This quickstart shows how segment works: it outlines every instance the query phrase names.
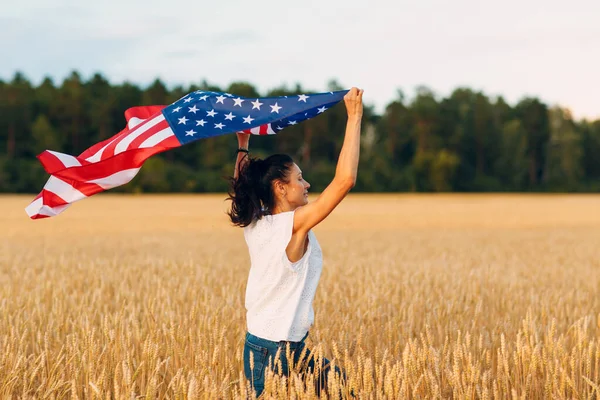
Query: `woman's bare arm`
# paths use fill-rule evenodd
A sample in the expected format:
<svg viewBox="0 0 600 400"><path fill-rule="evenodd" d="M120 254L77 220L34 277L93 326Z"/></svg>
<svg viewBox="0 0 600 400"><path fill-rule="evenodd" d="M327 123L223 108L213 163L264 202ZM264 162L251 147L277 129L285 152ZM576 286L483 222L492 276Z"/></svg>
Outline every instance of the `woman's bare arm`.
<svg viewBox="0 0 600 400"><path fill-rule="evenodd" d="M361 123L363 110L362 97L363 91L353 87L344 98L348 114L348 118L343 145L341 150L333 180L315 201L297 209L294 216L294 232L305 234L329 215L333 210L345 197L354 186L356 182L360 148Z"/></svg>
<svg viewBox="0 0 600 400"><path fill-rule="evenodd" d="M237 154L233 178L237 179L239 171L247 161L248 154L244 152L238 152ZM243 133L237 133L238 143L238 148L242 148L248 150L249 143L249 139L250 135Z"/></svg>

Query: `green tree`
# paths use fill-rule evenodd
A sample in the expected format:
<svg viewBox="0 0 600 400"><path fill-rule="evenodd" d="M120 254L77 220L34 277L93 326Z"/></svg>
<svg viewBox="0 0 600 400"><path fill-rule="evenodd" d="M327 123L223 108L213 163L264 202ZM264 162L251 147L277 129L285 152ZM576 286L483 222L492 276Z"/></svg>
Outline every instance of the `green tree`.
<svg viewBox="0 0 600 400"><path fill-rule="evenodd" d="M431 161L430 170L430 179L433 190L437 192L448 192L453 190L453 182L457 168L460 163L459 156L444 149L439 151Z"/></svg>
<svg viewBox="0 0 600 400"><path fill-rule="evenodd" d="M412 162L412 169L414 176L414 184L413 191L424 192L429 192L434 190L431 180L431 170L435 157L435 153L430 151L421 151L414 155Z"/></svg>
<svg viewBox="0 0 600 400"><path fill-rule="evenodd" d="M526 98L519 102L515 109L516 114L521 121L523 128L526 132L527 142L529 184L531 189L535 189L542 177L545 164L545 157L548 143L550 136L550 127L547 106L535 98Z"/></svg>
<svg viewBox="0 0 600 400"><path fill-rule="evenodd" d="M32 114L36 116L40 114L44 114L48 117L48 121L54 126L58 125L58 118L59 111L57 108L57 99L59 95L58 91L52 79L48 77L45 77L41 84L35 89L34 102L32 109Z"/></svg>
<svg viewBox="0 0 600 400"><path fill-rule="evenodd" d="M162 81L157 79L143 92L142 101L143 105L165 105L169 104L168 100L169 96L169 93L166 87Z"/></svg>
<svg viewBox="0 0 600 400"><path fill-rule="evenodd" d="M30 132L32 115L32 108L34 92L30 82L20 73L16 73L12 81L4 87L3 92L4 99L3 103L4 111L0 113L1 117L0 126L5 126L6 134L4 143L5 153L8 158L29 156L30 152L27 144L30 139Z"/></svg>
<svg viewBox="0 0 600 400"><path fill-rule="evenodd" d="M63 144L63 137L57 133L50 123L48 119L44 114L39 114L32 125L32 137L33 141L32 148L35 154L38 154L45 150L52 150L60 152Z"/></svg>
<svg viewBox="0 0 600 400"><path fill-rule="evenodd" d="M70 154L79 154L83 150L91 145L86 139L86 133L87 123L85 105L85 90L80 75L74 70L69 77L65 79L59 89L58 104L57 110L59 123L58 130L66 136L68 141L63 152Z"/></svg>
<svg viewBox="0 0 600 400"><path fill-rule="evenodd" d="M388 104L383 115L378 121L376 134L383 138L383 142L384 146L383 150L388 156L390 161L394 167L399 169L408 166L415 152L416 142L412 134L414 128L411 113L404 103L404 94L399 90L397 99Z"/></svg>
<svg viewBox="0 0 600 400"><path fill-rule="evenodd" d="M421 86L417 88L417 94L411 105L411 109L413 117L413 133L416 143L416 153L426 152L438 149L441 144L436 134L438 128L439 110L439 106L433 92L426 87Z"/></svg>
<svg viewBox="0 0 600 400"><path fill-rule="evenodd" d="M505 190L516 190L518 191L525 190L527 186L528 168L527 141L527 134L520 119L514 119L505 123L502 130L499 155L494 169L497 174L496 176L504 186Z"/></svg>
<svg viewBox="0 0 600 400"><path fill-rule="evenodd" d="M551 137L549 141L544 174L544 180L550 187L554 187L563 190L575 190L583 176L583 156L582 139L568 110L563 109L559 107L554 107L549 110L550 116Z"/></svg>
<svg viewBox="0 0 600 400"><path fill-rule="evenodd" d="M8 128L8 124L9 124L7 112L9 107L7 94L8 90L8 85L4 81L0 80L0 157L7 157ZM0 165L1 168L4 165Z"/></svg>
<svg viewBox="0 0 600 400"><path fill-rule="evenodd" d="M581 131L583 152L582 159L582 163L585 174L585 179L591 190L600 191L600 157L597 156L600 154L600 120L593 122L584 122L577 128Z"/></svg>
<svg viewBox="0 0 600 400"><path fill-rule="evenodd" d="M112 109L111 121L112 121L110 134L115 134L125 127L126 123L124 115L125 111L129 108L143 104L143 91L138 87L130 83L126 82L121 85L115 87L113 86L111 90L113 92L115 105Z"/></svg>
<svg viewBox="0 0 600 400"><path fill-rule="evenodd" d="M130 183L136 192L165 192L171 190L170 183L167 177L167 166L164 160L159 157L152 157L146 161L134 179Z"/></svg>
<svg viewBox="0 0 600 400"><path fill-rule="evenodd" d="M512 108L501 96L492 100L483 93L462 86L444 98L437 98L427 87L419 87L411 101L406 101L401 91L380 116L374 114L372 106L365 104L358 180L355 191L404 191L577 190L600 191L600 121L576 121L563 109L556 107L551 110L537 98L525 98ZM127 82L114 86L98 72L85 82L75 70L57 87L49 77L34 88L20 72L9 82L0 81L0 191L37 192L48 177L34 156L46 148L76 155L82 150L117 133L125 126L124 111L131 107L147 104L167 104L194 90L224 91L205 80L196 85L168 87L158 79L144 89ZM134 181L115 191L224 191L227 185L225 176L231 175L237 142L234 135L224 135L181 147L151 158ZM275 136L252 136L252 155L264 156L276 152L287 152L298 162L316 191L322 190L332 178L343 139L347 118L344 104L340 103L322 115L295 126L290 126ZM250 82L232 82L225 91L243 97L264 97ZM294 95L313 91L296 84L290 87L285 85L268 90L267 96ZM332 79L327 85L327 90L342 90L342 84Z"/></svg>
<svg viewBox="0 0 600 400"><path fill-rule="evenodd" d="M85 102L89 123L86 128L87 133L84 147L87 148L93 144L108 138L117 133L121 129L114 129L115 125L113 121L115 112L116 100L115 90L111 86L109 82L100 74L95 74L90 81L85 84Z"/></svg>
<svg viewBox="0 0 600 400"><path fill-rule="evenodd" d="M250 98L255 97L261 97L255 87L251 84L247 82L232 82L227 89L227 92L238 96Z"/></svg>

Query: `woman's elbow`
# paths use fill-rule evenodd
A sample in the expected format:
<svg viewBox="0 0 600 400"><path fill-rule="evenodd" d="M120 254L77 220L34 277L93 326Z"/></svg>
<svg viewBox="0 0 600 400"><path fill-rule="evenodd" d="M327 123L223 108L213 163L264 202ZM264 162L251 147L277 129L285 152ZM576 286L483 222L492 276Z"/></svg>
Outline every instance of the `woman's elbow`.
<svg viewBox="0 0 600 400"><path fill-rule="evenodd" d="M356 177L348 177L343 180L342 184L344 187L344 188L348 190L348 191L355 187L356 183Z"/></svg>
<svg viewBox="0 0 600 400"><path fill-rule="evenodd" d="M356 177L351 175L348 175L344 176L336 176L333 182L337 182L338 187L341 187L343 191L348 191L352 189L355 186L356 182Z"/></svg>

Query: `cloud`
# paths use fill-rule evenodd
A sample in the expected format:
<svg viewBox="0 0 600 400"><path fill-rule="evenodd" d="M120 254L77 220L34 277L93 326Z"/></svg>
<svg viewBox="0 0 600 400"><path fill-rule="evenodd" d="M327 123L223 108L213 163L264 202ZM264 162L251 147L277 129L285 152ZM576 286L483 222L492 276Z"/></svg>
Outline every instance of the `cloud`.
<svg viewBox="0 0 600 400"><path fill-rule="evenodd" d="M9 79L16 71L20 71L34 81L39 81L46 75L63 77L67 75L73 70L77 70L86 75L98 71L102 72L126 60L140 48L145 46L148 40L143 34L102 36L97 32L73 32L68 26L55 24L51 22L41 22L34 25L25 25L20 20L13 18L3 18L0 22L1 27L0 42L0 51L7 56L0 65L0 77Z"/></svg>
<svg viewBox="0 0 600 400"><path fill-rule="evenodd" d="M0 11L0 49L0 78L10 78L18 69L37 81L47 74L59 80L76 68L85 78L98 70L112 82L129 81L143 86L160 77L167 85L197 83L204 79L224 87L234 81L245 80L265 90L287 83L322 90L330 78L365 88L365 101L374 102L380 111L394 97L399 86L409 93L417 84L425 84L444 96L458 86L474 87L491 95L500 94L514 101L526 94L536 95L545 101L561 103L588 114L597 108L590 88L598 84L596 69L600 59L596 50L600 29L594 18L600 10L600 1L584 0L576 7L566 7L558 0L509 1L502 3L479 2L475 0L443 1L378 0L368 3L351 0L307 1L301 4L288 4L266 0L258 8L255 3L238 0L208 4L202 2L149 0L135 1L76 2L72 0L31 0L10 3Z"/></svg>

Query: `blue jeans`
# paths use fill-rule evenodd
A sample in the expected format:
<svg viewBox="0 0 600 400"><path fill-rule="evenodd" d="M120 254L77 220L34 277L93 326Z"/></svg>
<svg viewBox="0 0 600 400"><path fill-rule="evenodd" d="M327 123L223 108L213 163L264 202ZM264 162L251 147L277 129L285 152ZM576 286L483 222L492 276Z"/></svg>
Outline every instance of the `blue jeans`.
<svg viewBox="0 0 600 400"><path fill-rule="evenodd" d="M286 356L286 350L288 343L293 356L293 365L296 366L300 364L300 371L310 371L314 372L317 360L315 355L312 354L306 347L305 342L308 332L300 342L282 341L276 342L257 337L247 332L246 335L243 354L244 362L244 371L246 379L251 382L258 398L264 389L265 379L265 371L268 365L276 374L288 376L291 366ZM327 386L327 373L329 372L330 362L327 358L323 358L321 366L321 371L315 388L318 395L320 395L321 390L326 390ZM336 366L334 371L341 376L344 381L346 380L346 375L340 368ZM252 369L250 361L251 353L253 360L253 364ZM302 351L306 349L302 359L300 359ZM279 349L279 356L277 360L275 358L277 353Z"/></svg>

